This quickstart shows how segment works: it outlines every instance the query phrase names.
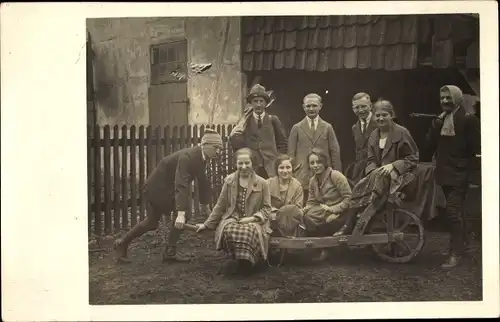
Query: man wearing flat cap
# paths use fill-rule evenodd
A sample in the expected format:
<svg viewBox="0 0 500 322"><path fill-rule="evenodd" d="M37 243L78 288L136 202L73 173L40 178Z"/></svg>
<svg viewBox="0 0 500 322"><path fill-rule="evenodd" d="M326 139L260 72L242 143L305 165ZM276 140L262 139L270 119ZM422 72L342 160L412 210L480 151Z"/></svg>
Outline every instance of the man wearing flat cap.
<svg viewBox="0 0 500 322"><path fill-rule="evenodd" d="M211 129L206 129L201 141L201 145L182 149L175 152L162 159L150 175L143 188L142 194L147 206L147 217L136 225L122 238L115 241L115 250L118 262L125 263L129 262L127 251L129 244L136 238L149 231L157 229L162 215L168 215L174 212L172 223L168 237L167 244L162 255L163 262L189 261L178 255L176 248L184 223L190 218L186 218L186 212L190 206L188 200L189 190L194 179L198 179L199 189L199 198L202 205L202 211L208 215L210 211L209 205L211 200L211 186L206 174L207 160L218 157L223 146L221 136L215 131Z"/></svg>
<svg viewBox="0 0 500 322"><path fill-rule="evenodd" d="M245 111L243 117L230 135L230 139L231 145L235 150L246 147L251 149L254 153L256 161L256 173L263 178L275 177L276 173L274 166L274 161L279 154L286 154L288 142L283 125L277 116L266 113L266 109L270 104L271 98L262 85L256 84L252 88L247 98L247 102L251 105Z"/></svg>

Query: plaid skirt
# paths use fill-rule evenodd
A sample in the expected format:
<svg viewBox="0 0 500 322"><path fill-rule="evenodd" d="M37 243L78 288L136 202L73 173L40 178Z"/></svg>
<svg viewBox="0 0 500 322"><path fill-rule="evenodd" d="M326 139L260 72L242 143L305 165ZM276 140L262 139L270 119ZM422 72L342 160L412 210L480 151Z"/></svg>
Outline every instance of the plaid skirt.
<svg viewBox="0 0 500 322"><path fill-rule="evenodd" d="M236 222L231 222L224 227L223 236L223 247L224 251L231 254L234 259L251 261L250 262L255 265L259 261L260 257L259 235L256 226L249 224L240 224Z"/></svg>
<svg viewBox="0 0 500 322"><path fill-rule="evenodd" d="M349 208L364 208L373 202L371 197L373 192L382 200L387 200L388 197L395 192L399 191L408 186L408 184L414 180L415 176L413 172L404 173L403 175L399 176L397 180L392 180L389 175L383 175L380 168L373 171L367 176L362 179L353 187L351 199L349 204Z"/></svg>

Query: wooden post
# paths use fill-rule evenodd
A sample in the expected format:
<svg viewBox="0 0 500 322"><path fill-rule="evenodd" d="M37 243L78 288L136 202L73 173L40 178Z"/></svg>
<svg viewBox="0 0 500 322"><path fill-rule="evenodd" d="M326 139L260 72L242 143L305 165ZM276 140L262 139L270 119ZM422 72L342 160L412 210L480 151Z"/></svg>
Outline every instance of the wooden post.
<svg viewBox="0 0 500 322"><path fill-rule="evenodd" d="M94 231L97 236L101 235L102 233L101 218L102 220L101 207L101 195L102 191L101 182L101 177L102 173L101 168L101 163L100 130L100 126L94 126L94 157L95 155L94 164L95 165L94 172L95 177L94 194L95 197L94 202Z"/></svg>
<svg viewBox="0 0 500 322"><path fill-rule="evenodd" d="M122 204L122 216L121 229L128 229L128 196L129 198L128 183L127 150L128 143L127 126L123 125L122 128L122 152L121 156L122 166L121 176L122 182L122 196L121 200Z"/></svg>
<svg viewBox="0 0 500 322"><path fill-rule="evenodd" d="M153 155L152 136L152 127L151 125L147 127L146 136L146 142L147 146L146 150L147 158L147 175L149 176L151 173L153 169L153 162L154 164Z"/></svg>
<svg viewBox="0 0 500 322"><path fill-rule="evenodd" d="M137 190L136 179L137 181L136 164L136 126L132 125L130 129L130 187L131 209L131 226L133 227L137 222Z"/></svg>
<svg viewBox="0 0 500 322"><path fill-rule="evenodd" d="M140 188L141 190L145 183L145 174L146 170L145 163L145 153L144 151L145 147L145 143L144 132L145 128L143 124L139 128L139 182ZM139 217L141 221L145 218L145 201L141 194L140 197L140 206Z"/></svg>

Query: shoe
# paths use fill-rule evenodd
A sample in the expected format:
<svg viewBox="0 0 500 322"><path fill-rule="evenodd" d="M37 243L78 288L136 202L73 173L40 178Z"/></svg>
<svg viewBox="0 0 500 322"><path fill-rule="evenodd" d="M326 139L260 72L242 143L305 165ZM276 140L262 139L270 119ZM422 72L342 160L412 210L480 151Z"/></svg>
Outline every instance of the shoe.
<svg viewBox="0 0 500 322"><path fill-rule="evenodd" d="M461 257L455 254L451 254L446 262L443 264L441 266L442 269L451 269L459 265L461 261Z"/></svg>
<svg viewBox="0 0 500 322"><path fill-rule="evenodd" d="M172 263L179 262L177 263L189 262L190 260L190 258L182 256L178 254L174 251L168 251L168 249L162 253L162 262L165 263Z"/></svg>
<svg viewBox="0 0 500 322"><path fill-rule="evenodd" d="M127 247L124 243L122 239L117 239L114 243L114 249L117 262L117 263L122 264L126 264L131 262L129 258L128 260L127 253Z"/></svg>

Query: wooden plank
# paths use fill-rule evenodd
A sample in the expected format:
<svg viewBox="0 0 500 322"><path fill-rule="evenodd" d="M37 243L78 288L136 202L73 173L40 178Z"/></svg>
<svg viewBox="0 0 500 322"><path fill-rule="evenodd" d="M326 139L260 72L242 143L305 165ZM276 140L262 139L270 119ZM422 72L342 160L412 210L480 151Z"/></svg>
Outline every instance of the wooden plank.
<svg viewBox="0 0 500 322"><path fill-rule="evenodd" d="M172 130L172 134L171 138L172 144L172 153L176 152L178 149L178 126L174 126Z"/></svg>
<svg viewBox="0 0 500 322"><path fill-rule="evenodd" d="M233 151L232 147L230 147L230 143L228 141L228 152L227 157L228 169L228 173L232 173L234 168ZM228 135L230 134L233 128L233 125L230 125L228 129Z"/></svg>
<svg viewBox="0 0 500 322"><path fill-rule="evenodd" d="M93 173L92 151L93 149L91 143L92 132L93 128L91 126L87 126L87 204L88 210L87 208L88 216L87 220L88 222L88 237L92 236L92 209L91 211L93 199L92 193Z"/></svg>
<svg viewBox="0 0 500 322"><path fill-rule="evenodd" d="M145 159L145 138L144 134L145 128L143 124L139 128L139 138L138 142L139 150L139 185L141 190L145 183L146 168L145 165L146 160ZM145 218L145 211L146 207L144 198L139 194L140 197L139 208L140 206L139 217L141 221Z"/></svg>
<svg viewBox="0 0 500 322"><path fill-rule="evenodd" d="M198 180L195 180L194 185L194 193L193 197L195 213L195 218L199 218L200 216L200 211L199 190L199 185ZM199 142L198 130L198 126L194 124L192 131L192 139L193 145L197 145Z"/></svg>
<svg viewBox="0 0 500 322"><path fill-rule="evenodd" d="M154 161L153 157L153 153L152 136L153 138L152 131L152 126L148 126L146 132L146 144L147 164L147 176L149 177L153 169L153 165Z"/></svg>
<svg viewBox="0 0 500 322"><path fill-rule="evenodd" d="M166 126L164 129L164 141L163 139L164 145L164 157L170 154L171 152L170 128L170 126Z"/></svg>
<svg viewBox="0 0 500 322"><path fill-rule="evenodd" d="M122 146L122 155L121 153L122 165L121 177L122 181L122 214L121 229L129 229L128 220L128 200L129 196L128 183L128 164L127 159L128 161L127 154L128 150L126 146ZM123 125L122 128L122 139L126 141L127 135L127 126Z"/></svg>
<svg viewBox="0 0 500 322"><path fill-rule="evenodd" d="M136 165L137 152L135 143L136 139L136 126L132 125L130 129L130 136L133 143L130 148L130 182L131 202L132 200L131 207L131 226L133 227L137 222L137 200L138 196L137 191L137 163Z"/></svg>
<svg viewBox="0 0 500 322"><path fill-rule="evenodd" d="M160 143L160 142L162 135L162 128L159 126L158 125L155 129L155 137L157 138L157 142L155 146L155 167L159 164L162 159L163 155L162 150L162 146Z"/></svg>
<svg viewBox="0 0 500 322"><path fill-rule="evenodd" d="M110 234L112 230L112 224L111 201L111 166L110 162L111 158L110 132L110 126L105 124L104 129L104 139L105 143L103 152L104 162L104 200L105 204L104 215L104 231L106 235Z"/></svg>
<svg viewBox="0 0 500 322"><path fill-rule="evenodd" d="M114 178L113 195L113 223L114 231L117 232L120 230L120 219L121 215L120 200L121 196L120 177L120 148L118 144L119 132L119 126L115 125L113 129L113 174Z"/></svg>
<svg viewBox="0 0 500 322"><path fill-rule="evenodd" d="M101 188L102 190L101 183L101 150L100 146L94 146L94 157L95 155L94 164L94 173L95 177L94 184L94 202L96 205L94 213L94 233L98 236L102 234L102 230L101 221L102 217L101 210ZM100 127L95 125L94 130L94 138L100 138Z"/></svg>

